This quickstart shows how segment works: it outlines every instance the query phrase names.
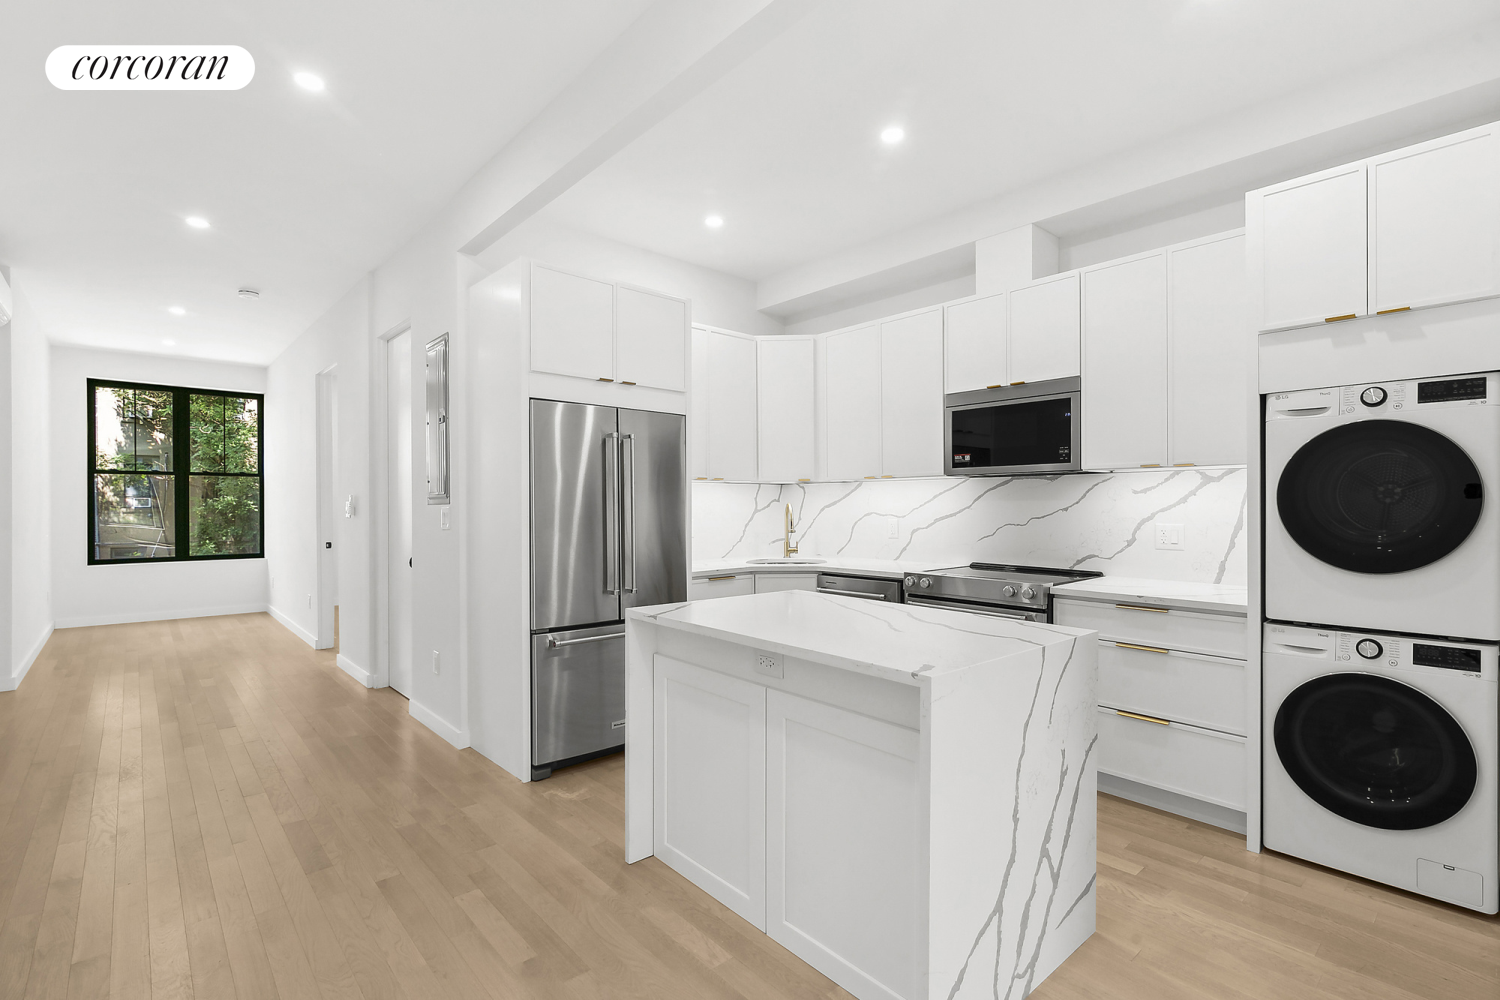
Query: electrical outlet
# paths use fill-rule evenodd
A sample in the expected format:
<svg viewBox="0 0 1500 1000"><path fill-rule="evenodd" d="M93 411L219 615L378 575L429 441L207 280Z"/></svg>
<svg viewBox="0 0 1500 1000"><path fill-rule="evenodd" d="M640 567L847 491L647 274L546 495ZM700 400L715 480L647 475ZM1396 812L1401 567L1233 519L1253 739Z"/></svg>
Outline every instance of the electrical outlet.
<svg viewBox="0 0 1500 1000"><path fill-rule="evenodd" d="M895 539L899 537L900 525L900 517L892 515L887 518L888 525L887 532L887 537L891 539Z"/></svg>
<svg viewBox="0 0 1500 1000"><path fill-rule="evenodd" d="M432 650L431 655L431 659L432 671L434 675L440 675L440 653L436 650Z"/></svg>
<svg viewBox="0 0 1500 1000"><path fill-rule="evenodd" d="M784 677L782 655L768 652L757 652L755 671L770 676L780 678Z"/></svg>
<svg viewBox="0 0 1500 1000"><path fill-rule="evenodd" d="M1156 548L1164 550L1182 550L1184 546L1184 529L1182 524L1156 523Z"/></svg>

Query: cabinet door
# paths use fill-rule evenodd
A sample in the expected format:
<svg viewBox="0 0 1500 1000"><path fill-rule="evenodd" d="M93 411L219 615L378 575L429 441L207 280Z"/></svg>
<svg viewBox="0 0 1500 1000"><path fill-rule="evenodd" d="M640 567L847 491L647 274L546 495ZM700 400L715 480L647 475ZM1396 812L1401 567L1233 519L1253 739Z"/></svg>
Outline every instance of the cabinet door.
<svg viewBox="0 0 1500 1000"><path fill-rule="evenodd" d="M766 870L765 933L857 996L925 996L919 974L925 963L918 951L927 906L922 893L922 805L917 732L772 689L767 693Z"/></svg>
<svg viewBox="0 0 1500 1000"><path fill-rule="evenodd" d="M532 267L531 314L531 370L594 379L614 379L614 286L609 283L581 277L541 265Z"/></svg>
<svg viewBox="0 0 1500 1000"><path fill-rule="evenodd" d="M690 476L697 480L707 479L709 464L709 339L712 334L700 327L693 327L691 333L691 373L688 429L690 445Z"/></svg>
<svg viewBox="0 0 1500 1000"><path fill-rule="evenodd" d="M1259 258L1261 307L1257 325L1262 332L1323 323L1332 318L1366 315L1366 177L1364 164L1353 164L1301 178L1254 193L1247 204L1247 223L1261 227Z"/></svg>
<svg viewBox="0 0 1500 1000"><path fill-rule="evenodd" d="M1084 273L1084 361L1082 402L1083 467L1087 469L1129 468L1167 464L1167 359L1166 254L1160 253L1089 270Z"/></svg>
<svg viewBox="0 0 1500 1000"><path fill-rule="evenodd" d="M878 477L881 469L881 343L879 327L871 326L830 335L826 342L827 367L824 376L826 417L825 421L827 478L833 480L852 480Z"/></svg>
<svg viewBox="0 0 1500 1000"><path fill-rule="evenodd" d="M662 861L761 930L765 929L765 691L760 685L657 654L655 664L655 853Z"/></svg>
<svg viewBox="0 0 1500 1000"><path fill-rule="evenodd" d="M811 479L814 473L815 441L815 343L809 338L760 338L757 343L758 453L759 457L758 478L767 482L791 482Z"/></svg>
<svg viewBox="0 0 1500 1000"><path fill-rule="evenodd" d="M756 345L754 339L709 330L708 341L708 426L709 430L708 473L710 478L737 481L754 481L757 477L757 436Z"/></svg>
<svg viewBox="0 0 1500 1000"><path fill-rule="evenodd" d="M1009 355L1008 374L1011 382L1032 382L1080 375L1080 316L1079 279L1078 274L1068 274L1017 289L1009 293Z"/></svg>
<svg viewBox="0 0 1500 1000"><path fill-rule="evenodd" d="M1500 295L1500 132L1490 125L1373 158L1369 162L1369 267L1370 309L1378 313Z"/></svg>
<svg viewBox="0 0 1500 1000"><path fill-rule="evenodd" d="M1007 384L1007 311L1005 294L999 294L946 306L944 319L945 389L949 393L980 389Z"/></svg>
<svg viewBox="0 0 1500 1000"><path fill-rule="evenodd" d="M684 300L622 285L616 291L616 377L618 381L681 392L686 389L687 342L689 326L688 303Z"/></svg>
<svg viewBox="0 0 1500 1000"><path fill-rule="evenodd" d="M1237 236L1170 251L1168 269L1170 419L1169 460L1172 464L1221 465L1246 463L1248 362L1253 348L1247 317L1244 235Z"/></svg>
<svg viewBox="0 0 1500 1000"><path fill-rule="evenodd" d="M882 471L888 477L942 476L943 472L943 335L942 310L936 309L880 324L881 351Z"/></svg>
<svg viewBox="0 0 1500 1000"><path fill-rule="evenodd" d="M757 573L755 580L755 593L765 593L797 590L804 591L817 591L817 574Z"/></svg>

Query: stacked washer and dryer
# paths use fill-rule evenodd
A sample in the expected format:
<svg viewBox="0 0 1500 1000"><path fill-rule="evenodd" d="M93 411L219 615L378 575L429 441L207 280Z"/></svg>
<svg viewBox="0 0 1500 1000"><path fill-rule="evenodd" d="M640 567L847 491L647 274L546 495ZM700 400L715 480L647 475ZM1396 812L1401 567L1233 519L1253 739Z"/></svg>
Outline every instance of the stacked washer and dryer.
<svg viewBox="0 0 1500 1000"><path fill-rule="evenodd" d="M1265 399L1263 714L1263 843L1277 851L1487 913L1500 910L1500 663L1500 493L1500 423L1500 372L1273 393Z"/></svg>

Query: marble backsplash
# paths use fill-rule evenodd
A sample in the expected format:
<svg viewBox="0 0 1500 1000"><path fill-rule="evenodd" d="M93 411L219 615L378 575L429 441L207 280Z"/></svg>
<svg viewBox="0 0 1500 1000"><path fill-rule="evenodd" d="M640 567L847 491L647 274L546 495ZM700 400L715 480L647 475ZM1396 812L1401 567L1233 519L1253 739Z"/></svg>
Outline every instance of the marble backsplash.
<svg viewBox="0 0 1500 1000"><path fill-rule="evenodd" d="M785 485L693 482L693 559L705 561L781 555L783 504L790 503L797 528L792 537L802 555L907 560L935 567L980 561L1093 569L1113 575L1243 585L1246 579L1245 534L1247 472L1243 468L1168 470L1039 477L992 477L919 479ZM1157 549L1154 522L1183 525L1182 550Z"/></svg>

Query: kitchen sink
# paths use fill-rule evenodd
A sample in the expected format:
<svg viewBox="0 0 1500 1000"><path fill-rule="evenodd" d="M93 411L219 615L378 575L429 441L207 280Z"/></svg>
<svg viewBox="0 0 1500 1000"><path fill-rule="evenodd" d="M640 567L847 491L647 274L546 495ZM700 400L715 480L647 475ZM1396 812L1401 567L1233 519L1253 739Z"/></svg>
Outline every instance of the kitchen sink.
<svg viewBox="0 0 1500 1000"><path fill-rule="evenodd" d="M786 565L790 566L803 565L818 565L825 564L827 560L819 558L797 558L767 557L749 559L746 563L757 565Z"/></svg>

